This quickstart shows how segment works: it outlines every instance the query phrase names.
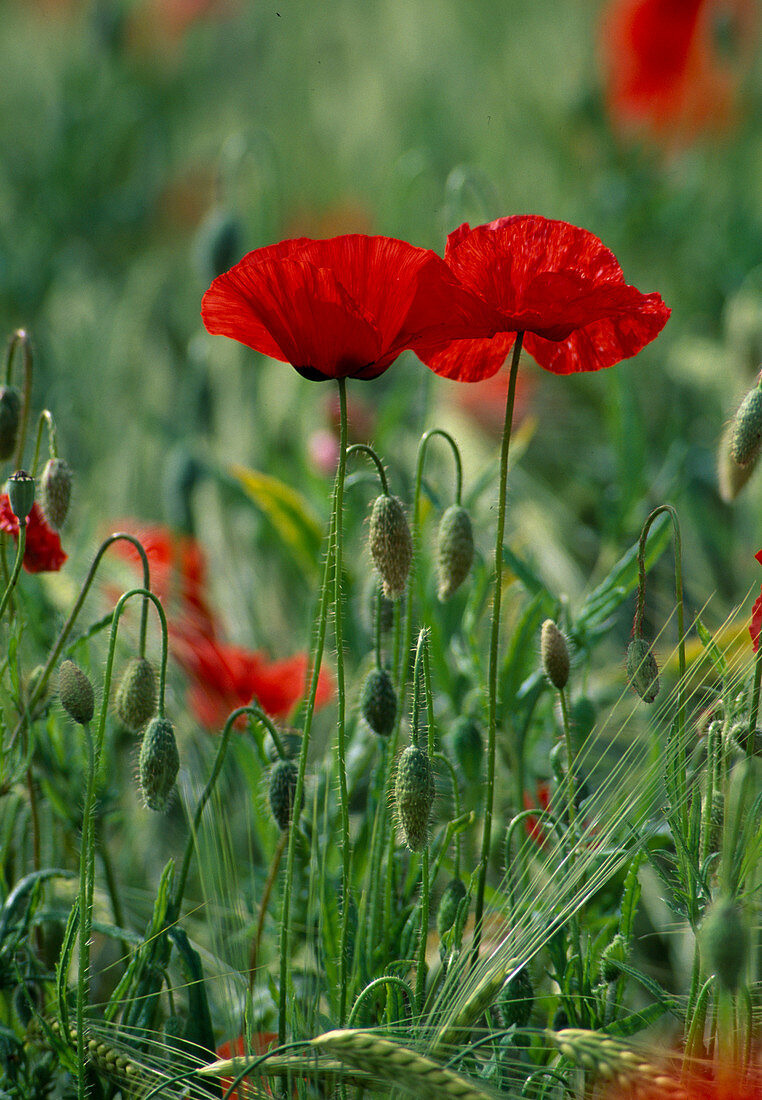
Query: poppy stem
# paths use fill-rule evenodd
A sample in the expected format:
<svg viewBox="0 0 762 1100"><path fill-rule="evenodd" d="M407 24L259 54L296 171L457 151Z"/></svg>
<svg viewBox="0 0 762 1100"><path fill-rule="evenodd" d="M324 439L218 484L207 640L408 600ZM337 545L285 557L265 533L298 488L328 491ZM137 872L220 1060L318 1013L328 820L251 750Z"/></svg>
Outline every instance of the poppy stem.
<svg viewBox="0 0 762 1100"><path fill-rule="evenodd" d="M505 418L501 451L495 559L495 579L488 677L488 709L487 782L482 843L475 904L475 922L472 952L472 964L478 959L481 936L487 873L490 849L495 779L497 713L497 691L500 619L503 565L503 544L505 524L508 460L518 369L524 333L519 331L516 337L511 360Z"/></svg>

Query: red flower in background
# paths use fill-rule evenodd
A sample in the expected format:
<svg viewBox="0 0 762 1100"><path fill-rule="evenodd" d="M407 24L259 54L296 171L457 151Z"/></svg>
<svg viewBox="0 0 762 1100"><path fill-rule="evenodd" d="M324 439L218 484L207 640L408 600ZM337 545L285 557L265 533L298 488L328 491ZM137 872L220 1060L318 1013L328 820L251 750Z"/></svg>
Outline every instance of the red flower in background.
<svg viewBox="0 0 762 1100"><path fill-rule="evenodd" d="M140 527L127 523L119 528L140 539L148 557L151 573L151 587L167 610L171 654L186 674L189 681L187 703L199 723L210 732L220 732L230 712L255 700L272 718L284 718L302 698L307 688L308 658L305 653L272 662L263 651L252 651L223 642L206 594L206 561L203 549L196 540L159 526ZM325 705L333 696L333 684L329 675L321 670L316 700L316 706ZM135 569L141 569L141 560L137 551L130 543L120 539L114 546Z"/></svg>
<svg viewBox="0 0 762 1100"><path fill-rule="evenodd" d="M525 811L537 808L547 812L550 804L550 784L546 782L538 782L536 788L536 801L533 800L531 794L525 790L523 797ZM525 830L528 836L540 847L544 847L547 842L547 836L537 817L531 815L524 819Z"/></svg>
<svg viewBox="0 0 762 1100"><path fill-rule="evenodd" d="M498 317L489 339L453 339L446 347L417 349L417 353L436 373L460 381L477 382L498 372L519 331L525 333L523 346L544 369L560 374L602 369L633 356L658 335L671 313L657 292L645 295L626 283L616 257L592 233L567 223L531 215L506 217L472 230L466 223L448 236L445 259L458 280ZM482 315L475 326L485 323Z"/></svg>
<svg viewBox="0 0 762 1100"><path fill-rule="evenodd" d="M623 131L640 129L660 141L692 140L701 132L724 129L733 121L740 79L753 54L757 12L756 0L613 0L604 11L600 32L601 54L608 109L617 127Z"/></svg>
<svg viewBox="0 0 762 1100"><path fill-rule="evenodd" d="M488 331L478 302L472 302L453 278L441 258L432 252L392 238L351 234L323 240L303 238L288 240L250 252L229 271L217 277L202 298L202 317L208 332L228 336L270 357L292 364L306 379L317 380L346 378L373 379L388 369L404 348L416 351L420 343L438 344L455 335L474 331L474 325L483 322L478 334Z"/></svg>
<svg viewBox="0 0 762 1100"><path fill-rule="evenodd" d="M27 572L34 573L59 570L67 559L67 554L63 551L59 535L49 526L39 505L35 502L28 517L23 565ZM19 529L18 520L11 508L8 494L0 494L0 531L10 534L17 540Z"/></svg>
<svg viewBox="0 0 762 1100"><path fill-rule="evenodd" d="M241 1035L231 1042L226 1042L219 1047L216 1052L219 1059L228 1059L233 1057L250 1055L253 1059L264 1054L277 1045L278 1033L259 1032L252 1034L251 1043L251 1050L247 1049L244 1039ZM244 1080L230 1096L230 1100L243 1100L247 1095L251 1095L253 1091L248 1088L247 1084ZM220 1083L223 1093L232 1085L232 1078L220 1078ZM268 1095L272 1095L268 1084L264 1081L264 1088Z"/></svg>
<svg viewBox="0 0 762 1100"><path fill-rule="evenodd" d="M753 646L753 650L756 654L759 644L760 632L762 628L762 591L753 604L751 622L749 628ZM756 560L762 565L762 549L755 556Z"/></svg>

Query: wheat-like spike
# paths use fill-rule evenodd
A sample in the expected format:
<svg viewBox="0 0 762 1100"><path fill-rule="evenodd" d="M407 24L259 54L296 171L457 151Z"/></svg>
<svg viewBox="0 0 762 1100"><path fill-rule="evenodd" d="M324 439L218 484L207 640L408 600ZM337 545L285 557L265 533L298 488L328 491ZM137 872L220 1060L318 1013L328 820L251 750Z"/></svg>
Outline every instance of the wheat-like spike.
<svg viewBox="0 0 762 1100"><path fill-rule="evenodd" d="M444 1097L451 1097L455 1100L493 1100L489 1094L474 1086L470 1081L413 1050L369 1031L358 1029L342 1029L328 1032L312 1040L314 1046L327 1050L338 1059L355 1068L377 1076L396 1086L412 1092L425 1100L440 1100Z"/></svg>
<svg viewBox="0 0 762 1100"><path fill-rule="evenodd" d="M595 1031L569 1028L554 1032L546 1032L547 1038L556 1045L559 1051L565 1058L594 1072L603 1079L615 1081L623 1088L636 1088L640 1086L658 1089L658 1095L666 1100L689 1100L689 1095L676 1078L666 1075L663 1069L649 1060L647 1054L639 1053L613 1038Z"/></svg>

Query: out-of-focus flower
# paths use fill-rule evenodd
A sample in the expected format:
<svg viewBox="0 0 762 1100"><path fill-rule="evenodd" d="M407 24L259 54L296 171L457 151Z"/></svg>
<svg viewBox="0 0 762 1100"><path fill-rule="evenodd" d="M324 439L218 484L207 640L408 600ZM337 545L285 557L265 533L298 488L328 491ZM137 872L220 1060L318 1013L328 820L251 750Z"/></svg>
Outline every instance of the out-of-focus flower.
<svg viewBox="0 0 762 1100"><path fill-rule="evenodd" d="M550 803L550 784L546 782L539 782L536 786L536 792L534 800L529 791L524 791L523 798L525 811L537 808L544 811L548 810ZM539 847L544 847L547 842L547 836L537 817L533 815L524 819L525 832Z"/></svg>
<svg viewBox="0 0 762 1100"><path fill-rule="evenodd" d="M444 258L459 281L498 317L489 339L455 339L443 348L415 348L418 355L438 374L460 381L477 382L498 372L519 332L525 333L523 347L543 368L557 374L600 370L633 356L660 333L671 312L658 293L644 294L626 283L616 257L592 233L564 222L532 215L506 217L472 230L466 223L449 235ZM475 320L475 329L484 323L483 316Z"/></svg>
<svg viewBox="0 0 762 1100"><path fill-rule="evenodd" d="M23 566L27 572L34 573L60 570L67 559L67 554L63 551L59 535L47 523L39 505L35 501L27 521L26 540L23 561ZM18 520L11 508L8 494L0 494L0 531L10 534L17 540L19 528Z"/></svg>
<svg viewBox="0 0 762 1100"><path fill-rule="evenodd" d="M306 653L279 660L270 660L265 653L223 643L196 633L173 633L172 653L189 678L187 702L199 723L210 732L220 732L231 711L255 700L271 718L285 718L305 694L308 686L309 663ZM324 706L333 696L333 682L325 670L321 670L317 688L316 707Z"/></svg>
<svg viewBox="0 0 762 1100"><path fill-rule="evenodd" d="M239 1036L231 1042L226 1042L219 1047L216 1052L219 1059L227 1059L239 1056L251 1055L252 1057L261 1056L277 1045L278 1033L260 1032L252 1033L250 1048L245 1042L243 1036ZM247 1096L252 1094L244 1080L230 1095L230 1100L244 1100ZM221 1078L220 1083L223 1093L232 1085L232 1078ZM267 1094L271 1096L271 1090L265 1081L263 1086Z"/></svg>
<svg viewBox="0 0 762 1100"><path fill-rule="evenodd" d="M459 408L475 423L478 428L491 437L500 438L503 430L509 381L509 371L505 369L469 386L450 384L448 380L443 380L443 385L447 387L445 397ZM535 388L535 379L524 370L517 376L513 420L514 425L520 424L525 418L530 408L532 396Z"/></svg>
<svg viewBox="0 0 762 1100"><path fill-rule="evenodd" d="M612 0L603 12L600 34L601 58L608 111L620 132L641 132L660 143L679 144L694 140L701 133L726 129L734 120L740 82L753 57L758 19L757 0Z"/></svg>
<svg viewBox="0 0 762 1100"><path fill-rule="evenodd" d="M387 370L403 350L438 345L459 335L480 335L490 330L491 312L462 288L438 254L392 238L352 234L323 240L291 239L250 252L232 269L216 278L202 299L202 319L209 332L230 337L271 358L290 363L302 376L315 381L346 378L373 379Z"/></svg>
<svg viewBox="0 0 762 1100"><path fill-rule="evenodd" d="M145 549L151 572L151 587L167 610L171 654L188 678L187 703L199 723L209 731L220 732L231 710L255 701L273 718L286 717L303 696L308 686L308 656L301 654L278 660L271 660L266 653L228 644L220 638L220 631L206 592L206 560L202 546L192 537L177 534L162 526L142 526L127 522L118 528L137 537ZM328 673L321 670L315 705L323 707L333 696L333 683ZM142 569L138 551L125 540L119 540L114 547L137 570Z"/></svg>
<svg viewBox="0 0 762 1100"><path fill-rule="evenodd" d="M760 631L762 628L762 591L753 604L751 622L749 628L754 652L756 653L759 645ZM755 556L756 560L762 565L762 549Z"/></svg>

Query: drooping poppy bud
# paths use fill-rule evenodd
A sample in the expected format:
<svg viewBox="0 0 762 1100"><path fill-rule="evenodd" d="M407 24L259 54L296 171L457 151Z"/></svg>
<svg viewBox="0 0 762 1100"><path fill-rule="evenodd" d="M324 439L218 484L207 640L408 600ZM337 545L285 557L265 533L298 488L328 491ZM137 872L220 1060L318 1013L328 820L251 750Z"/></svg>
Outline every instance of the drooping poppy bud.
<svg viewBox="0 0 762 1100"><path fill-rule="evenodd" d="M139 757L139 780L142 793L147 807L160 813L166 809L179 769L179 755L172 723L166 718L157 716L150 721L143 736Z"/></svg>
<svg viewBox="0 0 762 1100"><path fill-rule="evenodd" d="M118 688L115 701L116 712L123 725L131 732L138 733L154 714L156 709L157 695L156 677L153 666L147 658L137 656L129 662Z"/></svg>
<svg viewBox="0 0 762 1100"><path fill-rule="evenodd" d="M570 658L566 638L553 620L547 619L543 622L541 634L541 653L543 669L549 681L558 690L563 690L568 682L570 670Z"/></svg>
<svg viewBox="0 0 762 1100"><path fill-rule="evenodd" d="M762 389L758 386L747 393L733 419L730 440L730 451L733 461L739 466L744 467L755 462L762 446Z"/></svg>
<svg viewBox="0 0 762 1100"><path fill-rule="evenodd" d="M42 508L49 523L57 529L61 528L67 515L70 501L72 484L72 470L66 462L57 458L51 458L47 462L43 470L40 481L40 491Z"/></svg>
<svg viewBox="0 0 762 1100"><path fill-rule="evenodd" d="M8 481L8 495L12 511L20 523L26 520L32 510L35 498L35 480L30 474L23 470L19 470L12 474Z"/></svg>
<svg viewBox="0 0 762 1100"><path fill-rule="evenodd" d="M627 674L630 684L643 701L650 704L654 701L660 691L659 671L657 662L648 643L641 637L634 637L628 646L626 662Z"/></svg>
<svg viewBox="0 0 762 1100"><path fill-rule="evenodd" d="M526 965L525 965L502 986L496 1001L496 1005L503 1028L514 1026L521 1028L528 1024L531 1014L534 1001L534 989Z"/></svg>
<svg viewBox="0 0 762 1100"><path fill-rule="evenodd" d="M399 499L383 493L375 501L370 518L369 543L372 560L382 582L384 594L391 599L396 599L404 593L412 559L412 538L403 506Z"/></svg>
<svg viewBox="0 0 762 1100"><path fill-rule="evenodd" d="M437 912L436 923L440 937L452 927L456 919L459 907L467 893L466 886L460 878L456 877L449 881L442 894Z"/></svg>
<svg viewBox="0 0 762 1100"><path fill-rule="evenodd" d="M275 820L281 830L286 831L291 824L298 774L296 764L291 760L278 760L273 767L270 774L268 795L270 807Z"/></svg>
<svg viewBox="0 0 762 1100"><path fill-rule="evenodd" d="M423 849L427 842L430 813L435 793L434 778L430 760L426 752L417 746L411 744L403 751L398 762L395 789L395 799L398 818L406 843L411 850L416 851Z"/></svg>
<svg viewBox="0 0 762 1100"><path fill-rule="evenodd" d="M90 679L75 663L67 659L62 662L59 669L59 699L64 709L75 722L83 726L88 724L92 719L94 712L94 692Z"/></svg>
<svg viewBox="0 0 762 1100"><path fill-rule="evenodd" d="M363 686L360 704L361 713L373 732L382 737L388 737L393 731L397 715L397 697L390 673L384 668L374 668L368 675Z"/></svg>
<svg viewBox="0 0 762 1100"><path fill-rule="evenodd" d="M469 513L462 506L452 505L444 513L439 525L437 538L436 567L438 584L437 591L439 600L443 602L449 599L465 580L472 566L474 555L474 543L473 530Z"/></svg>
<svg viewBox="0 0 762 1100"><path fill-rule="evenodd" d="M0 389L0 460L5 461L12 457L16 445L21 416L21 397L19 392L14 386L2 385Z"/></svg>

